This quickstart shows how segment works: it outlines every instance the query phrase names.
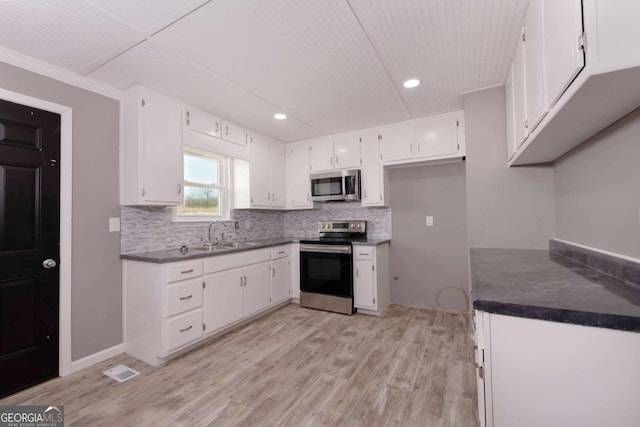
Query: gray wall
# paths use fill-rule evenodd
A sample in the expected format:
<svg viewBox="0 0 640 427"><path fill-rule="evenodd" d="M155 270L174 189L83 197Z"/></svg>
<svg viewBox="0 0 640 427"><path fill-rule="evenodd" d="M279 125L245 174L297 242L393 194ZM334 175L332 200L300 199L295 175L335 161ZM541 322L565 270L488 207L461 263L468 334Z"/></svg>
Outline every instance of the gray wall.
<svg viewBox="0 0 640 427"><path fill-rule="evenodd" d="M548 249L548 240L554 236L554 196L553 169L549 166L508 168L506 157L506 142L504 86L467 94L464 98L467 164L466 173L467 186L468 240L470 247Z"/></svg>
<svg viewBox="0 0 640 427"><path fill-rule="evenodd" d="M122 294L121 263L119 259L119 233L108 233L108 217L119 217L118 180L119 103L115 100L0 62L0 86L5 89L73 108L73 191L71 314L72 359L76 360L112 346L122 343Z"/></svg>
<svg viewBox="0 0 640 427"><path fill-rule="evenodd" d="M555 193L556 237L565 240L634 257L640 258L640 109L632 113L609 128L580 145L554 163Z"/></svg>
<svg viewBox="0 0 640 427"><path fill-rule="evenodd" d="M465 294L469 282L467 269L468 259L466 225L465 166L464 162L394 169L389 171L392 215L392 240L390 253L391 297L393 302L407 305L450 310L466 310L468 306ZM424 218L428 215L434 217L434 227L426 227Z"/></svg>

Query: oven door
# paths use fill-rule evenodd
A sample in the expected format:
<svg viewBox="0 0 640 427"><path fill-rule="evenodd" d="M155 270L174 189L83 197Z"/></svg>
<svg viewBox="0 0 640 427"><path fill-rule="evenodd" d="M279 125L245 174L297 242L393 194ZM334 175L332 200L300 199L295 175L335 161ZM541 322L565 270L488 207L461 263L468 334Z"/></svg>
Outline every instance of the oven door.
<svg viewBox="0 0 640 427"><path fill-rule="evenodd" d="M349 298L353 298L353 281L352 252L351 245L300 244L301 291L304 292Z"/></svg>

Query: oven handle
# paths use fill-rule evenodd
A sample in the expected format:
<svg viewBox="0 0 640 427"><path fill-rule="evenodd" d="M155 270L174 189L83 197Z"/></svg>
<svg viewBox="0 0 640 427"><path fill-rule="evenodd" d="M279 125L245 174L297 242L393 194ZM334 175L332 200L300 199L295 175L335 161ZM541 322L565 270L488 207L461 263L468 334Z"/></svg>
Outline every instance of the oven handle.
<svg viewBox="0 0 640 427"><path fill-rule="evenodd" d="M352 253L352 249L350 245L333 245L311 244L300 244L300 252L325 253L349 254Z"/></svg>

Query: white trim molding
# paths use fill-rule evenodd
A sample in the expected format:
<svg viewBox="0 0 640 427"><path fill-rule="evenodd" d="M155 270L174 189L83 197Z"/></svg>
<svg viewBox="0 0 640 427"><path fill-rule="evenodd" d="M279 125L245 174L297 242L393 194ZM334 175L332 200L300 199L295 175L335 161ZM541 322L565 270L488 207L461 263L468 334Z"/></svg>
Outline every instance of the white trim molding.
<svg viewBox="0 0 640 427"><path fill-rule="evenodd" d="M61 114L60 157L61 170L60 175L60 249L59 282L60 293L59 308L59 375L64 376L72 373L71 350L71 288L72 244L72 109L66 106L35 98L0 88L0 99L56 113Z"/></svg>
<svg viewBox="0 0 640 427"><path fill-rule="evenodd" d="M81 370L101 362L115 356L122 354L124 351L124 346L122 343L101 351L72 362L71 367L71 373L75 373Z"/></svg>
<svg viewBox="0 0 640 427"><path fill-rule="evenodd" d="M0 47L0 61L19 67L24 69L68 84L83 89L105 96L118 100L121 100L121 91L115 88L64 69L52 65L2 47Z"/></svg>

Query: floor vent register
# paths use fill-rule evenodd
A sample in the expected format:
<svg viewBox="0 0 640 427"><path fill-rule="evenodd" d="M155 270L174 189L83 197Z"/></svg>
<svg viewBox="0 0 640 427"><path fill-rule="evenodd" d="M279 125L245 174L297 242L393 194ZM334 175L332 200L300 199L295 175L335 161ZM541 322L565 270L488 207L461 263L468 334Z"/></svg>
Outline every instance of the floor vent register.
<svg viewBox="0 0 640 427"><path fill-rule="evenodd" d="M118 365L103 372L103 374L121 383L127 381L136 376L140 374L139 372L132 369L124 365Z"/></svg>

